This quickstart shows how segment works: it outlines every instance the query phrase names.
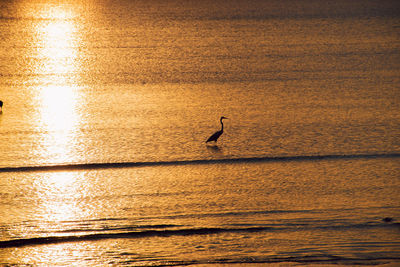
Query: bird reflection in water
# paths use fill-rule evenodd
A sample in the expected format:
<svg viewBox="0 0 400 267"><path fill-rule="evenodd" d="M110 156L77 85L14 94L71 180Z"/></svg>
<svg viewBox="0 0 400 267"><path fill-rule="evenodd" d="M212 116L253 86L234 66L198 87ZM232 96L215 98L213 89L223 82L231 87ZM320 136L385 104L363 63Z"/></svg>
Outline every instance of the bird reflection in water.
<svg viewBox="0 0 400 267"><path fill-rule="evenodd" d="M214 144L216 145L208 145L206 146L208 151L211 153L216 154L223 154L223 152L222 147L221 149L218 145Z"/></svg>

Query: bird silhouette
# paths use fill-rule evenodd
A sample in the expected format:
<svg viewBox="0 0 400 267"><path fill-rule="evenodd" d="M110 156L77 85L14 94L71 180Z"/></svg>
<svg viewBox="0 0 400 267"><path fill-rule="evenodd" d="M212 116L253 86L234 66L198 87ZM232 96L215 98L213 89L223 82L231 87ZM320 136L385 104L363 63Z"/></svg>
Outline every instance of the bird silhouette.
<svg viewBox="0 0 400 267"><path fill-rule="evenodd" d="M0 113L2 111L3 103L4 102L0 100Z"/></svg>
<svg viewBox="0 0 400 267"><path fill-rule="evenodd" d="M223 119L229 119L223 116L220 119L221 126L221 130L216 132L207 139L206 143L213 141L216 143L219 137L222 135L223 131Z"/></svg>

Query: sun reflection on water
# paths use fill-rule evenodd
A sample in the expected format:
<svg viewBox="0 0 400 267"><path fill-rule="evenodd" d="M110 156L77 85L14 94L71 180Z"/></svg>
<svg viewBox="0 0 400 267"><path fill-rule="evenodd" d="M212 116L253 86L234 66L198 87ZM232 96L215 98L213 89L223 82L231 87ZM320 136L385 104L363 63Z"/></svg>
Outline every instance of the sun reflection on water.
<svg viewBox="0 0 400 267"><path fill-rule="evenodd" d="M46 127L48 131L56 131L60 132L63 131L68 132L72 129L78 126L77 114L76 109L75 89L68 86L49 86L41 88L41 99L42 103L41 108L41 112L42 126Z"/></svg>
<svg viewBox="0 0 400 267"><path fill-rule="evenodd" d="M80 121L80 115L78 111L79 93L79 47L81 43L79 36L78 25L76 20L68 19L71 15L71 10L64 11L61 7L50 6L45 7L37 14L47 19L39 22L34 29L36 38L35 53L37 58L34 68L34 72L38 74L36 90L37 104L38 111L40 115L39 122L37 123L38 131L42 133L36 153L45 163L66 163L74 161L74 145L78 143L77 139L78 137Z"/></svg>
<svg viewBox="0 0 400 267"><path fill-rule="evenodd" d="M41 210L37 212L42 213L41 218L45 221L55 222L73 220L80 218L85 217L85 212L83 211L79 200L86 196L85 189L86 185L84 184L85 180L82 180L81 173L67 172L56 172L52 173L49 173L43 176L38 185L39 198L41 203Z"/></svg>
<svg viewBox="0 0 400 267"><path fill-rule="evenodd" d="M25 248L22 250L9 251L7 262L17 262L16 266L100 266L111 265L106 263L107 259L103 252L107 250L106 243L80 242L79 245L72 243L63 243L46 246L47 245L37 246L33 246Z"/></svg>

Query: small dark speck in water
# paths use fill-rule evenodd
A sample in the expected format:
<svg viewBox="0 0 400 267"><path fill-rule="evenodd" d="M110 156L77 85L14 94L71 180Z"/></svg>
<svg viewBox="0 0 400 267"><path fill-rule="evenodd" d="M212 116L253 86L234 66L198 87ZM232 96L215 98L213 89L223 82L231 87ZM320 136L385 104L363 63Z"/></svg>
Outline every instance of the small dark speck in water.
<svg viewBox="0 0 400 267"><path fill-rule="evenodd" d="M387 223L395 221L394 220L394 219L390 217L386 217L381 220Z"/></svg>

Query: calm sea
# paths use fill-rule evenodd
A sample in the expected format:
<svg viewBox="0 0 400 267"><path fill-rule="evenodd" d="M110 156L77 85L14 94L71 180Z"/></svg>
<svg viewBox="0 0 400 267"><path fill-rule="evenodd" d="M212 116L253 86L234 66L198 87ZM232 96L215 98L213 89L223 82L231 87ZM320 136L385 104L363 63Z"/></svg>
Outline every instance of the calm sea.
<svg viewBox="0 0 400 267"><path fill-rule="evenodd" d="M4 103L0 117L0 265L54 265L69 266L102 265L155 266L200 264L267 263L284 265L311 264L400 264L400 5L398 1L236 0L191 1L121 0L61 1L39 0L0 1L0 98ZM229 117L224 122L224 132L216 144L205 144L206 139L221 127L220 116Z"/></svg>

